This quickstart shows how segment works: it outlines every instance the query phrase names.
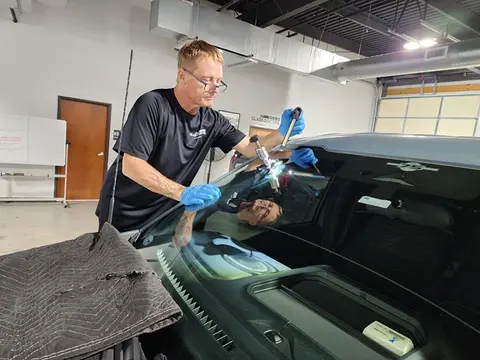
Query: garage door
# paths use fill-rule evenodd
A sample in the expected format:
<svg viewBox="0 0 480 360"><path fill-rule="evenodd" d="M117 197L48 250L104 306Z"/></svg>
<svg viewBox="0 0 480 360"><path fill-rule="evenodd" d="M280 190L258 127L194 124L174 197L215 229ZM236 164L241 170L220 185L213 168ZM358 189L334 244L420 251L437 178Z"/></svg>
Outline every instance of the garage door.
<svg viewBox="0 0 480 360"><path fill-rule="evenodd" d="M385 98L380 100L374 132L391 133L399 133L425 135L470 136L480 136L480 134L476 134L480 107L480 95L444 95L440 96L402 97Z"/></svg>

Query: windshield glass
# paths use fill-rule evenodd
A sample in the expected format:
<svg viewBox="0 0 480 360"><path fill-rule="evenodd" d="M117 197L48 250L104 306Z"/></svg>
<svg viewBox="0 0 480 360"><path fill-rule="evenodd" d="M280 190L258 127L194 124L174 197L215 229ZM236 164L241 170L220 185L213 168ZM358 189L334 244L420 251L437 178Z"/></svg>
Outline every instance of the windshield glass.
<svg viewBox="0 0 480 360"><path fill-rule="evenodd" d="M329 177L325 177L300 168L292 164L287 164L283 161L278 160L273 164L271 172L257 162L249 163L230 172L215 182L223 194L218 202L207 208L197 212L187 212L183 207L179 208L157 221L151 229L141 239L137 247L151 246L172 240L172 235L177 234L174 240L178 246L186 245L183 240L189 241L189 234L182 235L182 230L217 232L239 241L243 241L270 229L289 224L310 222L313 218L324 191L329 181ZM274 178L278 181L279 190L272 189L272 182Z"/></svg>
<svg viewBox="0 0 480 360"><path fill-rule="evenodd" d="M159 262L158 272L165 274L165 282L171 285L171 290L208 330L221 328L221 347L249 353L251 359L261 359L255 353L270 343L270 351L278 351L295 359L446 359L464 360L477 358L475 345L480 335L480 303L478 290L480 249L476 234L480 233L477 183L480 179L478 171L434 166L407 175L387 160L330 154L320 148L314 152L319 159L320 176L314 169L304 169L277 159L270 172L258 162L242 165L216 181L223 194L217 203L201 211L189 212L180 206L157 221L135 244L137 248L154 251L150 258ZM261 340L258 348L247 341L247 334ZM282 347L280 340L289 345Z"/></svg>

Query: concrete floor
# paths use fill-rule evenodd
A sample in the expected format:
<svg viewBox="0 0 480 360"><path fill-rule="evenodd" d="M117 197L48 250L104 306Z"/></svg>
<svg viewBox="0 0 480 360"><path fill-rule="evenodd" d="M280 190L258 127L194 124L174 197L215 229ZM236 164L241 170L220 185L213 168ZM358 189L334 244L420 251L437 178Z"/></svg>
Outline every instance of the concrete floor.
<svg viewBox="0 0 480 360"><path fill-rule="evenodd" d="M0 255L1 255L63 241L73 239L82 234L96 231L98 226L97 218L94 213L96 206L96 202L80 202L70 204L70 208L65 208L59 203L37 203L33 204L15 203L0 204Z"/></svg>

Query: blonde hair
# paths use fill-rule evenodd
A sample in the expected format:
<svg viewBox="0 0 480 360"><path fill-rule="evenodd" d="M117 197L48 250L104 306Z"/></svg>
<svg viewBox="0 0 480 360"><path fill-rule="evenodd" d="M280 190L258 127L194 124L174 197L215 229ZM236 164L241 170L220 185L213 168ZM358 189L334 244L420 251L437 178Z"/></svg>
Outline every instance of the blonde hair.
<svg viewBox="0 0 480 360"><path fill-rule="evenodd" d="M221 51L214 46L202 40L194 40L184 45L183 45L178 54L178 68L182 68L187 64L193 61L203 58L209 58L220 64L224 65L224 60Z"/></svg>

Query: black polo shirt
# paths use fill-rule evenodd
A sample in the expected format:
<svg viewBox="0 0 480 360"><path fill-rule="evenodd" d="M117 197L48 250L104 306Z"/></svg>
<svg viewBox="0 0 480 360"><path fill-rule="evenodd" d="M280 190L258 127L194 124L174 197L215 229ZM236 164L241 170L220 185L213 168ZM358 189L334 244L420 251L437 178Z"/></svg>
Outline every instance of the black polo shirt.
<svg viewBox="0 0 480 360"><path fill-rule="evenodd" d="M189 187L212 146L217 147L227 153L244 138L245 134L238 130L223 116L211 108L200 108L196 115L191 115L182 108L175 97L173 89L157 89L149 92L141 96L134 105L123 128L123 136L120 154L112 225L122 232L141 228L152 218L176 205L176 201L152 192L122 174L122 166L123 154L126 153L146 161L163 175L176 182ZM99 218L100 229L107 220L115 173L115 162L108 171L102 188L96 214ZM118 153L119 139L112 148Z"/></svg>

